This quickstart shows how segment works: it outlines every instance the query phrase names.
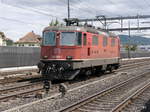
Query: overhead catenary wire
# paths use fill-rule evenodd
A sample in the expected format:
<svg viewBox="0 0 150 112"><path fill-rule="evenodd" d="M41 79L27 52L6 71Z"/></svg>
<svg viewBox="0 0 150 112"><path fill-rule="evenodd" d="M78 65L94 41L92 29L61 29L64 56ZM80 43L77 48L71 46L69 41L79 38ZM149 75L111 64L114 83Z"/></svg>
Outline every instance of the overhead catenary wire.
<svg viewBox="0 0 150 112"><path fill-rule="evenodd" d="M69 11L74 12L76 12L78 10L86 13L91 14L91 11L93 14L93 11L91 10L89 11L80 7L78 3L78 7L73 4L71 3L73 2L70 2L70 6L71 10ZM61 2L63 5L67 3ZM72 13L72 15L73 15L73 14Z"/></svg>
<svg viewBox="0 0 150 112"><path fill-rule="evenodd" d="M79 16L76 17L81 17L81 15L85 17L85 13L87 15L87 14L93 17L94 16L95 18L96 14L97 14L97 11L104 12L104 10L98 10L98 9L94 8L91 6L84 3L83 3L83 5L81 3L82 3L82 1L81 2L80 1L78 1L80 3L77 5L72 3L70 7L71 7L71 11L72 13L79 13L77 11L80 11L81 12ZM86 10L85 7L82 6L86 6ZM75 16L74 14L71 14ZM62 2L64 4L64 2ZM87 10L87 9L89 9ZM84 4L85 4L85 5Z"/></svg>
<svg viewBox="0 0 150 112"><path fill-rule="evenodd" d="M82 12L80 14L86 14L86 13L90 15L96 16L96 11L95 10L100 11L100 12L104 12L105 10L100 10L93 7L91 5L88 5L88 3L85 2L82 6L81 3L83 3L83 1L80 0L80 1L79 0L77 5L75 4L70 0L70 7L71 7L71 11L72 13L79 11ZM66 5L67 4L67 2L66 3L62 1L60 1L61 4ZM83 7L83 5L86 6L86 9ZM77 1L76 1L77 4ZM84 4L85 4L85 5ZM88 9L88 10L87 10ZM73 15L73 14L72 15ZM85 16L84 17L85 17Z"/></svg>
<svg viewBox="0 0 150 112"><path fill-rule="evenodd" d="M135 1L137 0L131 0L130 3L132 2L135 7L136 5L138 12L135 12L135 9L133 8L131 8L131 11L133 11L133 9L136 14L141 12L146 10L144 8L146 7L144 7L140 4L138 4L140 3ZM115 6L116 5L118 4L116 2L111 0L108 0L106 1Z"/></svg>
<svg viewBox="0 0 150 112"><path fill-rule="evenodd" d="M99 15L99 12L100 14L104 14L105 16L106 14L103 13L107 12L107 15L112 15L113 13L110 12L106 10L99 9L94 7L92 4L91 5L89 5L89 2L87 1L85 2L85 1L78 0L79 4L77 6L80 6L81 3L83 3L84 6L88 7L85 9L84 8L80 8L83 7L82 5L81 7L78 8L81 9L82 11L89 13L91 15L93 14L95 16ZM115 3L112 4L115 5ZM75 5L72 6L75 7ZM118 16L121 16L121 15L118 15ZM87 11L86 9L88 9ZM84 3L83 2L84 2Z"/></svg>
<svg viewBox="0 0 150 112"><path fill-rule="evenodd" d="M4 4L14 7L19 8L25 10L26 10L40 14L45 16L58 18L62 19L62 18L48 13L45 13L45 11L34 8L30 7L24 7L19 5L15 5L9 4L4 3Z"/></svg>
<svg viewBox="0 0 150 112"><path fill-rule="evenodd" d="M1 17L0 15L0 19L7 21L11 21L19 23L28 25L32 25L35 26L36 25L37 26L37 24L35 24L28 22L23 21L15 19L5 17ZM45 26L44 24L38 24L38 25Z"/></svg>

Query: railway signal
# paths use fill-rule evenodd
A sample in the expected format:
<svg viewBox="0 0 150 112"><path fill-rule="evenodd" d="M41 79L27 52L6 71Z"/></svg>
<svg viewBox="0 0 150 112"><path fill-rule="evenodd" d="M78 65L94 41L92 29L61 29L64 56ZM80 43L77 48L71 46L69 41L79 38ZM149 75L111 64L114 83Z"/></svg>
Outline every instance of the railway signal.
<svg viewBox="0 0 150 112"><path fill-rule="evenodd" d="M49 93L50 87L50 82L47 80L45 80L44 83L44 87L43 87L45 90L47 95Z"/></svg>
<svg viewBox="0 0 150 112"><path fill-rule="evenodd" d="M61 92L61 97L63 98L65 95L67 91L67 86L63 83L62 82L59 86L59 92Z"/></svg>

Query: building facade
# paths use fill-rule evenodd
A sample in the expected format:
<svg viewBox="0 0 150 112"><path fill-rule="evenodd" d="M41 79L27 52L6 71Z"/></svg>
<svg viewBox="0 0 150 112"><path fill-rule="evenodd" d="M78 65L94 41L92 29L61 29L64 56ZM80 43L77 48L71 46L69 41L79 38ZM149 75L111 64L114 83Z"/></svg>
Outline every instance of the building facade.
<svg viewBox="0 0 150 112"><path fill-rule="evenodd" d="M138 48L139 50L150 51L150 45L139 45Z"/></svg>

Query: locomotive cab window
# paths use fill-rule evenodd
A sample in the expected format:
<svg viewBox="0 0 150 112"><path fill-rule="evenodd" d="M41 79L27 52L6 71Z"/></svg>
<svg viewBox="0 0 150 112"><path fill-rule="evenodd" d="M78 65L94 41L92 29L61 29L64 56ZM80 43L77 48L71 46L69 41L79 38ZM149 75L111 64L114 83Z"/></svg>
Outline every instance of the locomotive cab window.
<svg viewBox="0 0 150 112"><path fill-rule="evenodd" d="M61 43L60 41L61 45L67 46L71 46L80 45L82 44L82 33L80 32L62 32L61 35Z"/></svg>
<svg viewBox="0 0 150 112"><path fill-rule="evenodd" d="M48 45L52 46L56 45L56 36L55 32L44 32L43 37L43 45Z"/></svg>
<svg viewBox="0 0 150 112"><path fill-rule="evenodd" d="M97 36L93 36L92 39L92 45L98 45L98 37Z"/></svg>
<svg viewBox="0 0 150 112"><path fill-rule="evenodd" d="M103 38L103 45L104 47L107 46L107 37L105 35Z"/></svg>

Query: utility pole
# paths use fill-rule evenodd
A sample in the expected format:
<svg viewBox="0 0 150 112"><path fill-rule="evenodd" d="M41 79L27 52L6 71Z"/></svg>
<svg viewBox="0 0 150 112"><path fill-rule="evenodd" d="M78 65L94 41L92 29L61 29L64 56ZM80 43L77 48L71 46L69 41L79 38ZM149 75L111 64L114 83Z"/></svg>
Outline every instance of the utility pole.
<svg viewBox="0 0 150 112"><path fill-rule="evenodd" d="M70 18L70 0L68 0L68 21Z"/></svg>
<svg viewBox="0 0 150 112"><path fill-rule="evenodd" d="M120 19L121 25L121 30L123 27L123 19ZM122 29L121 32L123 32Z"/></svg>
<svg viewBox="0 0 150 112"><path fill-rule="evenodd" d="M71 25L70 16L70 0L67 0L68 10L68 17L66 21L66 25L69 26Z"/></svg>
<svg viewBox="0 0 150 112"><path fill-rule="evenodd" d="M140 31L139 28L140 26L139 15L137 15L137 21L138 33Z"/></svg>

